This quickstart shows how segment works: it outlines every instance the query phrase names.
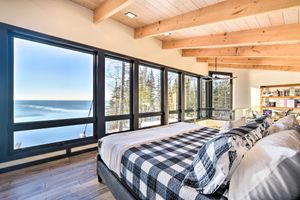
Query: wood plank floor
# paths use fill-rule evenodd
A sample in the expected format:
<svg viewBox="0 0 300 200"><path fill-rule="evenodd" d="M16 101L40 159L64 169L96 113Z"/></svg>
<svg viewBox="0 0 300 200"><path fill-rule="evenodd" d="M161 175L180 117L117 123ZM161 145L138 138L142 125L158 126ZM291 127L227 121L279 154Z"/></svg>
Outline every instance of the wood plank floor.
<svg viewBox="0 0 300 200"><path fill-rule="evenodd" d="M108 200L115 200L111 193L105 185L98 183L96 172L96 151L84 154L51 162L7 173L0 174L0 199L11 200L23 200L28 199L35 200L50 199L48 200L61 199L74 199L87 200L91 199Z"/></svg>

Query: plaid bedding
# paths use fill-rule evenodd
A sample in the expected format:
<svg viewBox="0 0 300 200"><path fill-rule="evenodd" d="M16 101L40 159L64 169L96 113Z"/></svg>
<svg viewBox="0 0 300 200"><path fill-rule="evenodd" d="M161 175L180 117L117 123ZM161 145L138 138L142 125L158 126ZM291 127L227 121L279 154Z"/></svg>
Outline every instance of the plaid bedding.
<svg viewBox="0 0 300 200"><path fill-rule="evenodd" d="M166 139L145 144L128 149L123 155L121 163L121 178L132 190L140 199L175 199L182 199L186 200L193 199L201 200L216 199L228 199L222 195L226 190L225 188L221 188L215 193L211 195L203 195L194 189L181 185L184 178L189 171L189 167L201 146L210 139L216 135L219 131L215 129L205 128L201 128L201 129L188 132Z"/></svg>

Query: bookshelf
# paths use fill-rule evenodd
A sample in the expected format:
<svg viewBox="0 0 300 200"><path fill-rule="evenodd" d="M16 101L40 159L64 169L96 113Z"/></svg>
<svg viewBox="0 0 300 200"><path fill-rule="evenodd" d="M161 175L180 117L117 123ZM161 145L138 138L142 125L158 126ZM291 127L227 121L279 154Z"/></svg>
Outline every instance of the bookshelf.
<svg viewBox="0 0 300 200"><path fill-rule="evenodd" d="M297 116L298 116L298 121L300 121L300 83L298 84L291 84L275 85L261 86L260 89L260 110L262 114L265 111L270 112L275 120L281 117L288 111L289 111Z"/></svg>

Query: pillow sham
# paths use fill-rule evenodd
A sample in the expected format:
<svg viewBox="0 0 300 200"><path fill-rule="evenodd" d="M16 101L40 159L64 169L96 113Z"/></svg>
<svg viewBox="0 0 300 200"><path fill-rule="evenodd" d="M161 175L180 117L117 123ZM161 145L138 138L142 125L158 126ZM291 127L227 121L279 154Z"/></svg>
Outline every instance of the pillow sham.
<svg viewBox="0 0 300 200"><path fill-rule="evenodd" d="M190 167L189 172L184 179L182 185L194 188L204 194L212 194L222 185L226 185L230 180L231 176L240 162L246 152L260 139L265 136L266 126L264 122L265 118L253 121L251 123L241 127L233 129L210 140L200 148Z"/></svg>
<svg viewBox="0 0 300 200"><path fill-rule="evenodd" d="M299 199L300 195L300 181L299 183L300 175L300 135L294 130L288 130L273 134L268 136L259 141L254 147L245 154L245 156L233 174L231 179L229 188L228 199L236 200L265 199Z"/></svg>
<svg viewBox="0 0 300 200"><path fill-rule="evenodd" d="M282 118L277 121L271 126L270 126L268 130L269 134L271 134L285 130L291 130L291 129L295 130L300 131L299 128L299 123L296 118L295 115L289 115L287 116Z"/></svg>
<svg viewBox="0 0 300 200"><path fill-rule="evenodd" d="M223 185L231 170L236 167L244 154L248 150L246 147L244 142L241 137L237 136L224 135L215 138L206 143L198 152L191 166L189 172L184 179L182 185L187 186L194 188L200 192L204 194L211 194L215 192L221 185Z"/></svg>
<svg viewBox="0 0 300 200"><path fill-rule="evenodd" d="M233 128L236 128L242 126L246 124L246 119L245 117L241 117L241 118L234 121L227 121L221 128L219 133L223 133L228 131Z"/></svg>

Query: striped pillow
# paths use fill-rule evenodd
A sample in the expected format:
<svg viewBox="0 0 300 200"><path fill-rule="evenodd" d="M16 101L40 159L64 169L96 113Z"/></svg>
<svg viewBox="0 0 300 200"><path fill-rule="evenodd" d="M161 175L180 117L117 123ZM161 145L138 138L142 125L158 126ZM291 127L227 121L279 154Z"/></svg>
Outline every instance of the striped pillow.
<svg viewBox="0 0 300 200"><path fill-rule="evenodd" d="M265 122L267 116L262 119L258 119L238 128L234 128L227 132L212 139L200 148L190 167L189 172L184 179L182 185L194 188L204 194L212 194L222 185L227 185L230 180L231 176L236 168L238 166L244 155L258 140L265 136L265 133L268 126Z"/></svg>
<svg viewBox="0 0 300 200"><path fill-rule="evenodd" d="M204 194L212 194L225 182L228 175L232 167L236 168L237 165L246 151L249 149L245 147L245 142L239 136L233 135L221 135L223 136L216 137L209 141L199 150L190 167L190 171L189 172L184 179L182 185L194 188L200 192Z"/></svg>

